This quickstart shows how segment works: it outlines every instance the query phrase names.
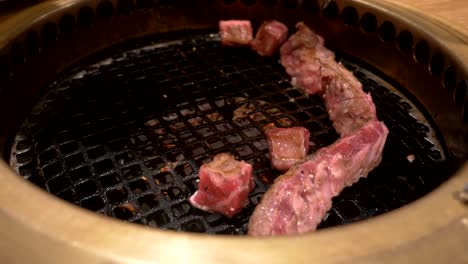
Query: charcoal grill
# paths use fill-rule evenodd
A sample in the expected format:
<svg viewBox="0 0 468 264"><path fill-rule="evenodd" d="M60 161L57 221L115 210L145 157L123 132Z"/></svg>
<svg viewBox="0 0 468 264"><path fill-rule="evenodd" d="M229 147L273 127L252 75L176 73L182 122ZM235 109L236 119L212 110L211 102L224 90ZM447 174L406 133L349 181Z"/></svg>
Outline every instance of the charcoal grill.
<svg viewBox="0 0 468 264"><path fill-rule="evenodd" d="M421 261L451 259L460 263L468 260L465 250L468 234L467 195L468 171L462 168L468 156L468 134L466 45L468 37L459 31L410 10L371 1L161 1L47 1L4 15L0 23L0 75L1 111L0 146L3 160L0 167L0 176L4 183L0 192L2 235L2 256L7 260L54 262L75 261L79 263L158 261L163 262L266 262L281 263L293 259L298 262L393 262L405 259ZM290 85L288 76L276 58L263 58L244 48L222 48L216 33L218 19L250 19L256 29L266 19L274 18L284 22L292 29L296 22L304 21L324 36L327 45L373 96L379 117L390 130L381 165L356 184L344 190L333 202L333 207L316 232L299 236L256 239L246 236L248 218L266 190L280 173L271 168L263 130L269 126L287 127L295 125L305 126L312 132L310 153L338 139L319 96L307 96ZM186 199L197 190L197 173L200 166L220 152L228 152L254 165L256 187L251 193L248 206L232 219L193 208ZM243 118L233 120L233 110L245 106L255 109ZM18 254L25 249L31 254Z"/></svg>

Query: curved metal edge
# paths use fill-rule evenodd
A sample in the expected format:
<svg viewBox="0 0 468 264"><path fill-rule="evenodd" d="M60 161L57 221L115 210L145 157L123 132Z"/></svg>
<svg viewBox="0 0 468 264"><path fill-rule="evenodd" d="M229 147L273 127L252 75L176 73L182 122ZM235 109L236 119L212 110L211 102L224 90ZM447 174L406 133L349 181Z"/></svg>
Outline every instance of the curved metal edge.
<svg viewBox="0 0 468 264"><path fill-rule="evenodd" d="M0 162L0 180L2 184L0 195L2 206L0 212L0 248L12 249L3 253L2 258L28 261L66 263L134 263L155 262L188 263L218 263L222 262L237 263L297 263L317 261L324 263L334 263L355 258L360 262L381 254L392 252L392 258L404 253L403 249L415 246L421 246L422 242L439 241L435 245L456 240L453 233L466 240L468 236L468 208L452 196L454 192L463 188L464 183L468 181L468 165L447 182L427 196L402 208L366 221L298 236L263 238L203 235L157 230L104 217L77 207L48 194L17 176L5 163ZM444 254L464 250L466 244L458 244L444 250ZM431 246L427 252L436 252ZM440 230L449 230L441 233Z"/></svg>
<svg viewBox="0 0 468 264"><path fill-rule="evenodd" d="M0 166L0 180L2 184L0 188L0 248L5 249L0 256L4 263L14 262L55 263L157 263L165 262L178 263L264 263L310 263L315 260L324 263L340 263L354 259L353 263L374 263L378 255L380 263L390 263L398 259L404 260L411 248L419 248L418 254L430 257L464 252L464 244L452 243L454 237L462 238L454 241L465 242L468 235L468 207L452 197L454 192L461 189L468 180L468 164L447 182L428 195L402 208L366 221L299 236L261 238L203 235L156 230L100 216L70 204L50 195L18 177L2 160ZM467 47L454 31L443 31L444 24L437 26L439 32L445 32L445 37L452 36L448 40L455 50ZM41 4L42 12L52 12L61 4L72 2L61 0ZM22 13L9 18L13 21L27 17ZM400 17L417 11L405 12L401 11Z"/></svg>
<svg viewBox="0 0 468 264"><path fill-rule="evenodd" d="M10 40L16 37L14 34L20 32L24 32L27 28L31 24L45 16L48 16L53 13L68 7L77 6L89 2L93 3L94 0L90 1L82 0L56 0L52 1L45 1L36 5L28 7L21 9L21 11L14 14L7 14L2 17L0 15L0 32L8 32L13 34L0 34L0 48L4 47ZM42 17L35 17L34 14L42 14Z"/></svg>

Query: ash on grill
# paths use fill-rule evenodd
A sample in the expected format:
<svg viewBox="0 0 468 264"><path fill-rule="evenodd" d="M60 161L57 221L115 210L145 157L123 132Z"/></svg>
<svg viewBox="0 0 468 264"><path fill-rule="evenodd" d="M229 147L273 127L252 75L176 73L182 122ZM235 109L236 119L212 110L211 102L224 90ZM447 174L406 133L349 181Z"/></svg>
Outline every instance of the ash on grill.
<svg viewBox="0 0 468 264"><path fill-rule="evenodd" d="M210 233L245 234L249 217L258 201L279 172L271 168L268 147L262 128L271 126L280 127L305 126L310 132L310 153L338 139L319 96L308 97L288 84L289 77L275 59L253 55L252 50L240 48L221 48L217 34L195 34L174 38L148 40L119 47L97 56L95 63L77 67L52 84L20 128L12 145L10 165L26 178L41 188L70 202L98 213L158 228ZM327 218L318 228L344 224L368 218L405 205L432 190L451 175L442 148L443 144L421 112L407 99L393 87L359 65L346 60L342 60L363 84L365 92L371 93L377 108L378 118L386 123L390 131L381 165L358 183L346 189L333 200L333 206ZM186 199L197 190L199 166L221 152L229 152L253 165L256 186L250 195L250 204L232 219L193 208ZM233 119L233 111L249 103L262 106L252 113L245 113L245 118ZM411 163L406 158L415 155Z"/></svg>

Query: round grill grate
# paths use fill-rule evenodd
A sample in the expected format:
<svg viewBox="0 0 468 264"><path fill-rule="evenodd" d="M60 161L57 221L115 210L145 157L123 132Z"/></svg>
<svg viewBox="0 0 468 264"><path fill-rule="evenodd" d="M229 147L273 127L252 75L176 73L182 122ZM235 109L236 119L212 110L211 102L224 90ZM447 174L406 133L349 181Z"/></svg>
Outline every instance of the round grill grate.
<svg viewBox="0 0 468 264"><path fill-rule="evenodd" d="M108 51L106 59L73 69L52 85L24 122L15 138L10 163L21 175L41 188L70 202L104 215L159 228L208 233L245 234L249 216L264 192L279 173L271 169L263 127L273 125L287 127L294 125L304 126L311 131L311 153L335 141L337 137L319 96L307 97L289 84L289 77L275 59L259 57L247 49L221 48L215 33L187 35L161 39L150 42L147 38L135 46ZM368 218L402 206L424 195L450 176L442 146L428 122L412 103L390 85L375 75L348 60L342 60L363 83L365 90L373 95L380 120L384 121L390 130L381 165L370 173L369 177L346 189L336 198L332 209L319 228L344 224ZM230 152L254 165L256 187L250 195L250 204L239 214L231 219L192 208L187 199L197 188L197 172L201 165L219 152ZM232 120L235 108L252 106L257 109L242 119Z"/></svg>

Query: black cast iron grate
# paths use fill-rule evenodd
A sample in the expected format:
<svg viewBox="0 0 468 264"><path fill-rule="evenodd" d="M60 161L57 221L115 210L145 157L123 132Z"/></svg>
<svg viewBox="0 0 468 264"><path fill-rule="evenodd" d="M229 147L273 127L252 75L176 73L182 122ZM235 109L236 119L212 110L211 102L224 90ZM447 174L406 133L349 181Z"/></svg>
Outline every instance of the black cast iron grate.
<svg viewBox="0 0 468 264"><path fill-rule="evenodd" d="M25 178L49 192L70 202L98 213L141 224L168 229L211 233L244 234L251 212L278 172L270 168L267 148L262 128L272 124L286 127L294 125L304 126L311 131L312 152L335 141L338 137L318 96L306 97L288 83L289 78L275 58L261 58L248 49L221 48L215 35L195 34L181 38L161 39L148 45L147 39L135 49L114 49L105 60L74 69L52 85L21 127L14 141L10 163ZM334 199L333 209L319 228L349 223L374 216L402 206L424 195L451 175L445 168L446 160L432 129L422 116L412 104L388 84L355 64L344 61L363 83L365 90L371 92L377 107L379 118L386 123L390 131L382 163L367 179L363 179ZM254 165L256 187L250 196L250 204L238 215L231 219L194 209L186 199L197 190L197 171L201 164L220 152L230 152ZM232 120L234 109L253 103L257 110L241 119Z"/></svg>

